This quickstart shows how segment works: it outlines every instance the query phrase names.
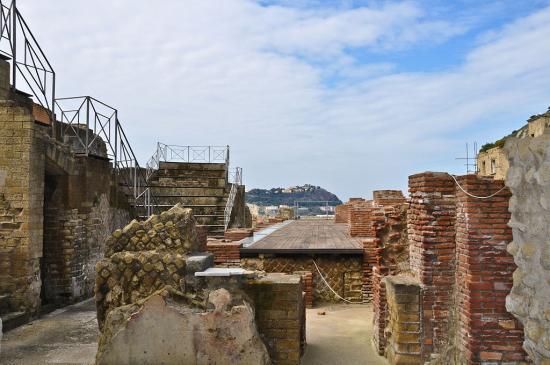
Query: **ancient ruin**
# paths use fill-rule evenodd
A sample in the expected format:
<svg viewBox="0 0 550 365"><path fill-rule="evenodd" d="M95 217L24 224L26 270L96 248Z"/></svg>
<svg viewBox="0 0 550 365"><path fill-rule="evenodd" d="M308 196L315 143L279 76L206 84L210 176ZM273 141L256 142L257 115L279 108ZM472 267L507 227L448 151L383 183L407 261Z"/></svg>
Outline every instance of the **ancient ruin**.
<svg viewBox="0 0 550 365"><path fill-rule="evenodd" d="M372 197L354 197L344 202L315 184L257 191L269 192L270 206L247 205L242 168L235 166L230 145L191 145L192 141L156 142L146 163L140 163L125 132L119 110L92 96L58 97L55 87L56 73L13 0L0 2L0 364L183 364L254 365L385 364L550 365L550 111L532 116L523 127L475 152L476 171L469 170L471 157L466 157L467 174L426 171L408 176L408 192L394 189L372 191ZM300 206L321 201L287 198L308 190L321 191L332 199L309 216L300 216ZM278 213L259 215L260 208ZM274 196L285 204L274 205Z"/></svg>

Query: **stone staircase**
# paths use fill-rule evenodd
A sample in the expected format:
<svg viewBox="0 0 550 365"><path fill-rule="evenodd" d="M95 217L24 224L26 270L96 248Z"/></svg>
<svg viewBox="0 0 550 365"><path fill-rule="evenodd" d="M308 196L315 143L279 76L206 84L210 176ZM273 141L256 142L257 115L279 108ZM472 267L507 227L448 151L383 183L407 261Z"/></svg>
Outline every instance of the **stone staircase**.
<svg viewBox="0 0 550 365"><path fill-rule="evenodd" d="M148 181L150 189L156 200L156 210L161 211L167 210L177 203L192 209L198 226L206 227L209 236L216 237L224 237L224 212L231 186L228 182L227 164L221 163L197 163L175 162L160 162L159 167L151 176Z"/></svg>

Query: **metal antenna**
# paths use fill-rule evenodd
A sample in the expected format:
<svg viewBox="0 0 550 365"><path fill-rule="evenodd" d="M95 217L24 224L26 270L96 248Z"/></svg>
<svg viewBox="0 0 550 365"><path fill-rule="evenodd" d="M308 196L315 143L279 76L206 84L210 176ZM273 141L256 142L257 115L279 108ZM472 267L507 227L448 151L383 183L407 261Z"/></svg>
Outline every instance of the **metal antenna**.
<svg viewBox="0 0 550 365"><path fill-rule="evenodd" d="M473 152L472 157L470 157L470 153L469 144L467 141L465 145L465 150L466 154L465 157L458 157L454 159L459 160L463 160L465 161L464 165L466 168L466 174L475 173L477 173L477 156L478 152L477 147L477 142L473 142Z"/></svg>

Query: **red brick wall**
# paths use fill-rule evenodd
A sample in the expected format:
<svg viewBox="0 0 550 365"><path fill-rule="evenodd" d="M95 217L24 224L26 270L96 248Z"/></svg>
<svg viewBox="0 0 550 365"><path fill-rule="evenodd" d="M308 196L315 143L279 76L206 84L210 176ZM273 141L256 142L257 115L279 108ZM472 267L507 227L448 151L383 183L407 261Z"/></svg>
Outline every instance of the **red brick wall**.
<svg viewBox="0 0 550 365"><path fill-rule="evenodd" d="M403 194L401 190L378 190L373 192L373 199L376 204L381 205L392 205L405 203L406 199Z"/></svg>
<svg viewBox="0 0 550 365"><path fill-rule="evenodd" d="M313 307L313 277L312 272L308 271L297 271L293 273L302 277L302 283L303 281L305 295L304 296L305 305L308 309Z"/></svg>
<svg viewBox="0 0 550 365"><path fill-rule="evenodd" d="M335 207L335 223L348 223L349 217L349 205L347 204L342 204Z"/></svg>
<svg viewBox="0 0 550 365"><path fill-rule="evenodd" d="M376 237L376 224L384 220L383 211L373 205L372 202L368 202L350 207L349 232L350 236L355 237Z"/></svg>
<svg viewBox="0 0 550 365"><path fill-rule="evenodd" d="M507 253L506 246L512 239L512 230L507 226L510 216L508 205L511 194L507 188L491 199L478 199L469 196L457 189L456 246L458 260L456 278L459 312L460 339L461 351L469 364L478 364L488 361L495 364L508 363L527 360L527 354L522 350L523 330L519 322L505 309L505 299L512 286L512 275L515 268L513 257ZM479 178L474 175L460 176L458 181L465 190L474 195L481 196L488 196L496 192L504 186L503 182L485 178Z"/></svg>
<svg viewBox="0 0 550 365"><path fill-rule="evenodd" d="M410 243L410 258L411 270L422 284L422 310L423 328L422 358L426 360L431 353L438 352L446 344L448 337L449 306L455 279L455 267L454 263L455 255L455 183L448 174L426 172L409 177L410 204L407 217L408 235Z"/></svg>
<svg viewBox="0 0 550 365"><path fill-rule="evenodd" d="M226 240L233 241L238 241L251 236L253 235L253 229L251 228L232 228L234 229L229 229L224 232L224 237Z"/></svg>
<svg viewBox="0 0 550 365"><path fill-rule="evenodd" d="M238 242L228 242L217 240L210 240L207 244L207 251L213 253L214 257L214 261L215 265L230 266L240 266L240 249L242 244Z"/></svg>

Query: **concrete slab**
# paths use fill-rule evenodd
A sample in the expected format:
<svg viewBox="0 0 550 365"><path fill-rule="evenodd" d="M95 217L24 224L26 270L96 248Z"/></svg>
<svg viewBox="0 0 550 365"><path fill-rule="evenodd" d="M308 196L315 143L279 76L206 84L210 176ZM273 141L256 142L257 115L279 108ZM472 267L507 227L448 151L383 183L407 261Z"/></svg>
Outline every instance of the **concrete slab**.
<svg viewBox="0 0 550 365"><path fill-rule="evenodd" d="M62 364L94 364L97 347L97 339L98 333L94 300L90 299L84 302L61 309L44 316L39 319L5 333L1 343L0 364L7 365Z"/></svg>

